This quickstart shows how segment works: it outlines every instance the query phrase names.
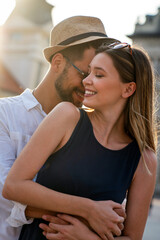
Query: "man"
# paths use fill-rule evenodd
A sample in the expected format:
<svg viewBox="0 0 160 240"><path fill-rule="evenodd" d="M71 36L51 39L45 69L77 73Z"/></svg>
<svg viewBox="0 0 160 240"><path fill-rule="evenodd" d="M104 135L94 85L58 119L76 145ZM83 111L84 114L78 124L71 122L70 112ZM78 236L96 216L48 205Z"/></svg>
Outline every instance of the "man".
<svg viewBox="0 0 160 240"><path fill-rule="evenodd" d="M37 127L46 115L61 101L69 101L77 106L81 106L83 99L84 89L82 84L82 80L86 75L88 70L88 66L95 54L95 50L102 41L107 40L107 38L110 44L115 39L108 39L103 26L102 22L98 19L93 17L78 16L67 19L58 24L51 32L51 42L50 47L44 49L44 56L50 64L49 70L43 80L33 92L27 89L19 96L8 98L0 99L0 184L0 190L2 190L5 179L14 161L30 138ZM19 236L21 228L21 225L26 224L31 222L31 220L27 221L25 215L36 217L38 213L42 216L42 212L35 209L28 212L29 208L20 204L11 202L4 199L1 194L0 199L0 240L17 240ZM5 220L9 217L8 222Z"/></svg>

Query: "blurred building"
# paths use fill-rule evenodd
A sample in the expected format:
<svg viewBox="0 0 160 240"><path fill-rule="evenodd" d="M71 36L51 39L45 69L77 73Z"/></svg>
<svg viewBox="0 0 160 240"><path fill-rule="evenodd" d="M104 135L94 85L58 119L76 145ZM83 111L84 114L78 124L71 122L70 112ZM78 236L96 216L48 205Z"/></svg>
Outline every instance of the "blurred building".
<svg viewBox="0 0 160 240"><path fill-rule="evenodd" d="M133 43L133 44L137 44L141 46L147 51L150 56L155 71L156 79L156 90L157 90L156 94L157 96L156 105L157 113L156 111L157 116L157 120L159 128L158 139L158 155L157 153L158 159L158 164L157 181L155 195L159 195L160 197L160 6L156 15L146 15L146 19L144 23L142 24L141 25L138 21L136 24L134 33L130 35L127 36L132 39Z"/></svg>
<svg viewBox="0 0 160 240"><path fill-rule="evenodd" d="M42 79L48 68L48 64L43 56L42 49L49 45L49 33L53 25L52 20L51 13L53 6L48 3L44 0L16 0L16 5L13 11L5 23L0 29L0 97L16 95L20 93L26 88L34 89Z"/></svg>

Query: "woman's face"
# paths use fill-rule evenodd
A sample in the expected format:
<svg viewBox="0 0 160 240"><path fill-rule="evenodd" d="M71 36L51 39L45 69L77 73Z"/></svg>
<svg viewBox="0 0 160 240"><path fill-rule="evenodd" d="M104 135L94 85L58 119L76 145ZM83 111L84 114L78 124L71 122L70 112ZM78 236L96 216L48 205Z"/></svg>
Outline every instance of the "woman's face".
<svg viewBox="0 0 160 240"><path fill-rule="evenodd" d="M83 80L83 83L85 88L85 92L83 104L88 107L96 109L99 108L110 107L112 108L121 101L125 99L122 98L122 92L124 88L125 85L121 80L118 72L114 66L111 57L105 53L99 53L94 57L89 66L89 76Z"/></svg>

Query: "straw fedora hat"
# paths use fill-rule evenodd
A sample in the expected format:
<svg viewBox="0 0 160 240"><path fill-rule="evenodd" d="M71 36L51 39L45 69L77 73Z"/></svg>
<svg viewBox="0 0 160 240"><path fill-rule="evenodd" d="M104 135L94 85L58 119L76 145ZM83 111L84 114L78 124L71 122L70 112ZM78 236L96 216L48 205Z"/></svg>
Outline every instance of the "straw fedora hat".
<svg viewBox="0 0 160 240"><path fill-rule="evenodd" d="M85 16L75 16L66 19L61 22L55 26L52 30L50 34L50 46L44 49L44 55L48 62L49 60L50 62L50 57L57 52L58 52L71 46L72 46L100 39L109 39L115 41L115 39L109 38L106 34L103 23L102 24L101 20L95 17Z"/></svg>

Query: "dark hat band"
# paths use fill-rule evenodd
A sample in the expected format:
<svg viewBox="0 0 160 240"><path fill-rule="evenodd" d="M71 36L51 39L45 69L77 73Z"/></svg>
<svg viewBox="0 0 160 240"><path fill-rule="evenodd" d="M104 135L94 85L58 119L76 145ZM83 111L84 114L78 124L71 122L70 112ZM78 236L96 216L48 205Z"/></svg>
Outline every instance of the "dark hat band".
<svg viewBox="0 0 160 240"><path fill-rule="evenodd" d="M107 35L99 32L88 32L86 33L77 35L69 38L65 40L58 44L59 45L67 45L76 41L87 38L88 37L93 36L108 37Z"/></svg>

